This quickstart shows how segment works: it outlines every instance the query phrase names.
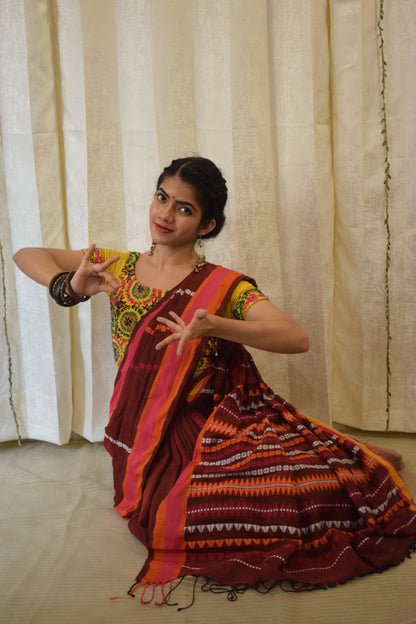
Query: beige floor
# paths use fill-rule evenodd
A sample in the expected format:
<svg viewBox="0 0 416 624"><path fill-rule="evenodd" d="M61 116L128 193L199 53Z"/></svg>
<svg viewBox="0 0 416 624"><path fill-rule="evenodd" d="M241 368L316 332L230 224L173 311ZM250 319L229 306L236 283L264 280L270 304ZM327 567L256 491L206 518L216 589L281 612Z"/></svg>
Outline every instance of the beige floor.
<svg viewBox="0 0 416 624"><path fill-rule="evenodd" d="M112 508L112 480L110 459L101 445L75 441L63 447L28 441L21 448L9 443L0 445L0 472L1 494L0 521L0 622L10 624L115 624L156 624L164 622L200 624L256 623L291 624L416 624L416 555L399 566L379 574L355 580L336 588L305 593L286 593L277 588L267 595L260 596L253 592L246 593L235 602L228 602L225 596L197 593L194 606L190 609L179 612L174 607L142 605L139 599L127 598L111 601L110 597L124 594L141 566L145 555L144 548L129 532L125 523ZM416 437L403 435L359 434L357 436L393 446L404 454L407 462L403 475L412 492L416 496ZM181 587L180 603L186 605L192 597L192 584L188 582Z"/></svg>

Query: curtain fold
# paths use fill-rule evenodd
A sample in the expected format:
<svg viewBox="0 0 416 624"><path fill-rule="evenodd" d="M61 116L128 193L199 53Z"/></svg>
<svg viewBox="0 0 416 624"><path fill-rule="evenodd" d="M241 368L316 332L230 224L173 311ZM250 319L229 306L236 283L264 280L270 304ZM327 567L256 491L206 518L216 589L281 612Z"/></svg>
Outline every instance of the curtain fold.
<svg viewBox="0 0 416 624"><path fill-rule="evenodd" d="M274 389L310 416L366 429L416 431L414 370L415 282L414 164L416 159L415 132L416 0L388 3L352 0L142 0L3 0L0 4L0 121L1 125L0 234L5 260L3 283L8 307L0 328L0 440L16 437L9 399L14 401L23 436L64 444L73 431L89 440L102 440L116 368L112 360L109 305L105 294L70 311L58 308L43 289L14 269L10 255L22 246L86 248L92 241L100 246L143 251L149 248L148 209L160 169L174 157L198 153L213 159L223 171L229 186L228 222L219 238L206 244L208 259L250 274L274 303L298 319L311 335L311 351L306 354L290 356L254 352L261 371ZM391 181L386 195L382 117L380 32L387 64L385 97ZM388 310L386 306L386 205L391 236ZM386 349L390 354L390 414L386 413L387 388ZM378 27L381 3L384 7L383 32ZM387 341L387 315L392 339Z"/></svg>

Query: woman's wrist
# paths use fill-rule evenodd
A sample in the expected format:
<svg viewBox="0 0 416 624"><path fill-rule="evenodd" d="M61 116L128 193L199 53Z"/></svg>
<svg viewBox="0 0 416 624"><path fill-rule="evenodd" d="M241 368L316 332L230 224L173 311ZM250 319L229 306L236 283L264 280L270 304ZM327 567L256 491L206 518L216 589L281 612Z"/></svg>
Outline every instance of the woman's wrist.
<svg viewBox="0 0 416 624"><path fill-rule="evenodd" d="M53 277L49 284L49 292L51 296L57 304L63 307L71 307L81 302L85 302L91 298L86 295L80 296L72 289L71 280L75 272L71 271L72 272L60 272Z"/></svg>

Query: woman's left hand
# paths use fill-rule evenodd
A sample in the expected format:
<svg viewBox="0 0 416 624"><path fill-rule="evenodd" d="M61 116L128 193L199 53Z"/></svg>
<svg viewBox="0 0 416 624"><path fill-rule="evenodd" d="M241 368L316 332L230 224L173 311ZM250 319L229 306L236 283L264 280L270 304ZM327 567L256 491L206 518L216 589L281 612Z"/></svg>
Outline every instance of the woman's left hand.
<svg viewBox="0 0 416 624"><path fill-rule="evenodd" d="M208 311L204 309L199 309L195 311L192 321L187 325L175 312L171 311L169 313L173 320L158 316L157 320L171 329L174 332L155 346L157 350L167 346L175 341L179 341L177 349L177 355L181 355L187 341L202 337L209 334L210 325Z"/></svg>

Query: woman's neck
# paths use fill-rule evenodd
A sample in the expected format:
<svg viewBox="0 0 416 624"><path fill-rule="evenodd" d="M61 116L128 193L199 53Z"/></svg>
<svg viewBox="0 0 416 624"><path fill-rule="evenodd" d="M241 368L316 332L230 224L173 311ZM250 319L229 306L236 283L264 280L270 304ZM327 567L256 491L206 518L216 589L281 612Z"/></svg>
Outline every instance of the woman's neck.
<svg viewBox="0 0 416 624"><path fill-rule="evenodd" d="M193 248L173 250L164 246L156 245L151 256L149 252L141 254L135 268L135 274L138 281L143 284L150 287L163 290L170 290L179 283L194 270L197 256Z"/></svg>
<svg viewBox="0 0 416 624"><path fill-rule="evenodd" d="M160 245L156 244L152 252L145 254L150 264L161 271L170 268L175 269L187 267L190 269L194 268L195 263L198 258L193 245L188 247L172 248L166 245Z"/></svg>

